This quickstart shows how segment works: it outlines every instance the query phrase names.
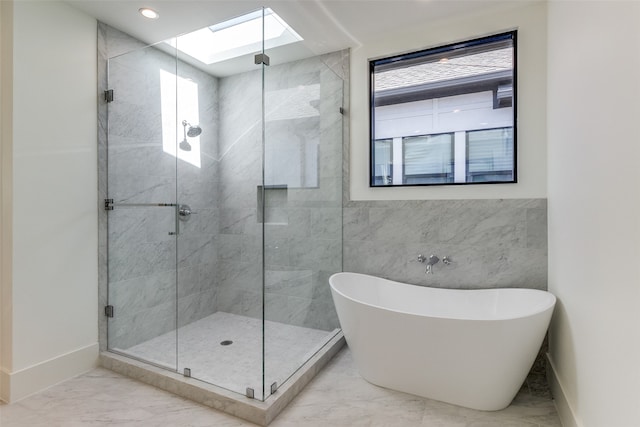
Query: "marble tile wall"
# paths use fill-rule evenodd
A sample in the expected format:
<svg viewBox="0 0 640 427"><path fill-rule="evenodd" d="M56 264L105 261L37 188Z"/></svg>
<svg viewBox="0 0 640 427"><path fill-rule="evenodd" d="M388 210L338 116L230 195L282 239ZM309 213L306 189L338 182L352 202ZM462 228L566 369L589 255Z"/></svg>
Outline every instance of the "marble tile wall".
<svg viewBox="0 0 640 427"><path fill-rule="evenodd" d="M261 98L262 76L260 71L254 71L223 78L219 82L220 131L219 140L220 184L218 188L218 195L220 206L218 250L218 291L217 310L254 317L262 317L262 226L258 219L258 200L261 195L257 190L262 183L262 127Z"/></svg>
<svg viewBox="0 0 640 427"><path fill-rule="evenodd" d="M497 200L372 201L353 201L346 203L344 211L344 270L374 275L406 283L449 288L468 288L523 287L547 290L547 228L546 199ZM441 262L435 265L432 274L425 274L425 266L415 261L418 254L443 256L450 256L453 262L447 266Z"/></svg>
<svg viewBox="0 0 640 427"><path fill-rule="evenodd" d="M177 319L178 327L214 313L216 257L215 241L218 229L217 193L216 188L218 176L217 79L175 59L155 47L144 47L139 41L103 24L99 25L101 89L114 89L114 102L100 106L100 185L101 201L107 194L117 203L186 203L197 213L187 222L180 222L180 239L168 233L176 230L174 207L118 208L108 213L101 210L101 269L108 270L109 282L109 303L115 307L116 316L109 321L109 347L123 349L175 329ZM193 138L192 164L179 151L176 159L175 144L183 138L183 127L175 124L186 109L197 111L203 132L196 142ZM180 99L182 92L178 91L178 100L169 103L161 97L176 96L176 76L197 87L196 98L185 102ZM101 300L106 300L106 271L101 273ZM173 83L163 88L162 73ZM106 336L105 325L101 323L101 336ZM179 284L176 303L176 278ZM107 145L106 138L107 125L109 132Z"/></svg>
<svg viewBox="0 0 640 427"><path fill-rule="evenodd" d="M265 315L268 320L326 330L333 330L338 324L328 286L328 276L342 268L342 231L343 129L340 108L343 104L343 87L348 65L348 51L267 67L265 74L265 187L262 186L262 166L260 109L244 105L242 96L260 89L260 70L220 79L220 104L221 118L220 201L222 206L219 250L220 278L218 310L257 317L262 316L262 269L264 261ZM264 214L259 205L264 190ZM264 260L261 250L264 242Z"/></svg>

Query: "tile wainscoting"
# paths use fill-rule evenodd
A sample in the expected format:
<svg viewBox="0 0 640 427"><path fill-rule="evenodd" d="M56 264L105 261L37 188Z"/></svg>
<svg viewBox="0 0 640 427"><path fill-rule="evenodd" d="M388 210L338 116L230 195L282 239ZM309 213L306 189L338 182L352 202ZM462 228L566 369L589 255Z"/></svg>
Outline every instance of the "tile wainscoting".
<svg viewBox="0 0 640 427"><path fill-rule="evenodd" d="M479 288L520 287L547 290L547 203L545 199L498 199L492 200L363 201L351 201L344 205L344 270L373 275L406 283L438 287L475 289ZM449 266L440 262L433 267L433 274L425 274L425 266L415 261L419 254L451 257L452 262Z"/></svg>

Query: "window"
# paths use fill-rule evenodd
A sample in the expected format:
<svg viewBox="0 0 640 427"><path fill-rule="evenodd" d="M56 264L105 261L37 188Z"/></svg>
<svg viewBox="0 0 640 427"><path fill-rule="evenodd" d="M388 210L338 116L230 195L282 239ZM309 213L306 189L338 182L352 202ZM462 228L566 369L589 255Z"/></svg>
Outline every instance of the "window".
<svg viewBox="0 0 640 427"><path fill-rule="evenodd" d="M443 184L453 182L454 175L453 172L453 134L443 134L439 135L430 135L402 138L403 148L403 184L413 185L416 184Z"/></svg>
<svg viewBox="0 0 640 427"><path fill-rule="evenodd" d="M432 185L504 183L516 183L516 31L505 33L431 49L370 61L371 109L371 133L370 186Z"/></svg>
<svg viewBox="0 0 640 427"><path fill-rule="evenodd" d="M271 8L264 8L235 18L182 35L165 42L189 56L203 63L208 65L249 54L255 53L263 49L269 49L304 40L301 36L297 33L278 15Z"/></svg>
<svg viewBox="0 0 640 427"><path fill-rule="evenodd" d="M385 139L383 140L378 140L374 141L374 155L375 163L373 169L373 175L376 185L387 185L392 183L393 169L393 153L392 149L393 139Z"/></svg>
<svg viewBox="0 0 640 427"><path fill-rule="evenodd" d="M513 152L513 128L502 128L500 129L483 130L467 132L467 176L466 182L491 182L507 180L513 180L513 174L514 166L513 161L514 157Z"/></svg>

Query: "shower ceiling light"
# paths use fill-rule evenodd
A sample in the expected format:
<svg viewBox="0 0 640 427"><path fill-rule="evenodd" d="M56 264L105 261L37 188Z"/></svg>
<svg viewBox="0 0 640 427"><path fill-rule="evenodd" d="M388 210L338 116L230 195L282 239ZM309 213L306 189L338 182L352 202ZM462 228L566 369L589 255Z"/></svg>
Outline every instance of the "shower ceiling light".
<svg viewBox="0 0 640 427"><path fill-rule="evenodd" d="M166 42L173 47L199 61L207 65L248 54L261 51L264 33L264 48L268 49L304 40L285 21L269 8L265 8L263 22L263 9L236 18L183 35Z"/></svg>
<svg viewBox="0 0 640 427"><path fill-rule="evenodd" d="M159 18L159 14L155 10L148 8L139 8L139 13L143 16L149 19L157 19Z"/></svg>

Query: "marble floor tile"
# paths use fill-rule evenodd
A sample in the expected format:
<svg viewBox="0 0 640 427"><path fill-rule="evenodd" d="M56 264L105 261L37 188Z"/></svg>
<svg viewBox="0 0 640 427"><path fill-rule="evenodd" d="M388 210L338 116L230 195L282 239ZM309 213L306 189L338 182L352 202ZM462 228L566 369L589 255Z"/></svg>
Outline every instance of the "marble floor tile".
<svg viewBox="0 0 640 427"><path fill-rule="evenodd" d="M121 353L133 356L175 370L176 346L176 336L177 342L178 372L183 372L183 368L189 368L193 377L212 384L243 394L248 386L257 391L262 389L263 324L261 319L221 312L216 313L182 327L175 331L160 336L126 349L114 349ZM273 383L282 384L301 366L335 335L339 330L326 331L289 325L277 322L266 321L264 325L264 378L267 387ZM233 341L231 345L220 345L224 341Z"/></svg>
<svg viewBox="0 0 640 427"><path fill-rule="evenodd" d="M368 383L359 376L349 350L345 346L272 423L272 427L324 426L339 427L356 426L379 427L561 427L553 401L546 397L537 396L529 391L528 387L523 387L510 406L502 411L489 412L472 410L379 387ZM75 427L112 426L153 427L161 426L192 427L250 427L251 423L211 409L104 369L99 368L10 405L0 405L0 427Z"/></svg>

